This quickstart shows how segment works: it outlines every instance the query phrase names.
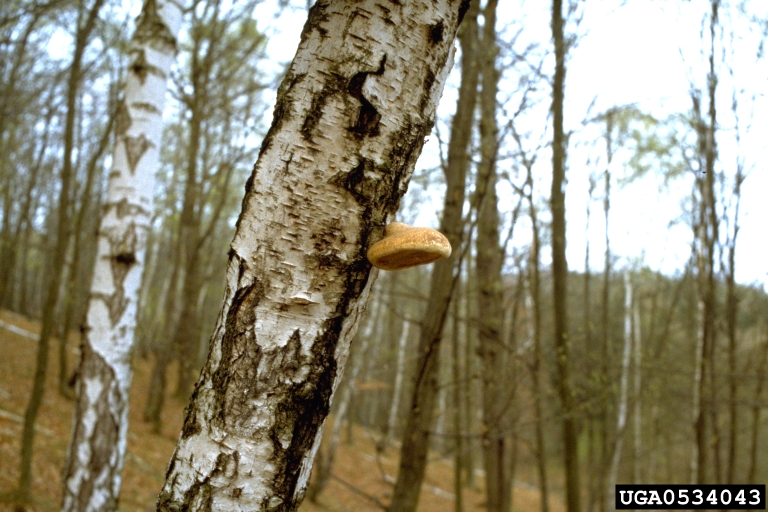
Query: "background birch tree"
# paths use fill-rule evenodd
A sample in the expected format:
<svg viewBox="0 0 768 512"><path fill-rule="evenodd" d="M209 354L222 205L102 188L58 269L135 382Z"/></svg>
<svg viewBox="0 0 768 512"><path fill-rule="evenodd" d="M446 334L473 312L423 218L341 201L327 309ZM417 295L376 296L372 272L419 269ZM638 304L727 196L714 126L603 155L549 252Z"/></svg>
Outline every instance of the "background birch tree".
<svg viewBox="0 0 768 512"><path fill-rule="evenodd" d="M154 182L159 162L162 121L169 71L174 61L182 15L181 6L174 1L146 0L138 19L130 50L131 58L125 85L125 95L118 108L113 165L100 229L93 288L91 293L77 377L77 399L74 422L65 471L63 510L104 510L117 508L128 426L128 396L132 376L131 359L134 341L139 290L145 265L147 239L153 207Z"/></svg>

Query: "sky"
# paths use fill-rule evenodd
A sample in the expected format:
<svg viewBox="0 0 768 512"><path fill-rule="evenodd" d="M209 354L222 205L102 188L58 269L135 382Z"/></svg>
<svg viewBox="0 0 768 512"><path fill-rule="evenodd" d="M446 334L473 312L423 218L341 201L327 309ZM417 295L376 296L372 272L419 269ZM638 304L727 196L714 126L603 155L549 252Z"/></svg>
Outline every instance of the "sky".
<svg viewBox="0 0 768 512"><path fill-rule="evenodd" d="M580 26L568 25L578 36L576 47L571 50L567 63L565 107L565 130L573 132L569 149L566 196L568 268L583 272L586 246L590 245L590 267L595 270L603 267L605 230L602 207L605 149L598 126L582 123L587 118L615 106L632 104L659 118L691 110L690 83L705 87L707 33L701 34L709 1L670 2L647 0L590 0L580 5ZM768 203L762 197L768 186L765 165L768 120L759 117L759 112L768 112L766 97L762 94L768 73L767 61L757 61L755 56L759 37L744 19L731 23L733 13L723 8L721 15L735 30L716 43L716 51L725 53L732 64L735 80L731 80L727 68L720 67L718 106L719 129L719 168L732 175L737 154L741 155L749 175L742 192L735 278L741 283L765 286L768 281L765 238ZM663 178L653 173L628 185L621 186L630 152L619 150L614 158L609 232L616 268L634 268L641 264L671 275L683 269L691 254L692 231L683 218L683 203L690 198L694 176L685 175L665 185ZM532 0L501 1L498 27L515 32L521 28L520 41L550 45L549 3ZM267 3L257 13L258 19L273 32L269 49L276 60L289 61L295 52L306 15L303 2L296 1L295 8L274 19ZM423 201L415 218L416 223L437 226L442 200L440 187L425 191L413 184L402 204L409 205L418 198ZM534 170L540 199L546 200L551 181L551 155L546 149L541 152ZM447 121L455 108L458 69L453 70L438 112ZM545 101L528 118L529 130L546 138L548 105ZM735 83L740 93L741 151L736 151L734 121L730 108ZM430 137L416 169L437 166L437 138ZM518 200L509 187L499 186L500 210L508 215ZM589 174L600 175L597 189L593 196L588 234L585 229ZM768 2L747 2L747 11L766 20ZM513 242L522 245L530 242L526 221L519 222ZM548 264L550 256L546 250L542 255L543 264ZM553 67L552 59L545 61L545 70ZM506 97L503 82L499 100Z"/></svg>
<svg viewBox="0 0 768 512"><path fill-rule="evenodd" d="M590 268L602 269L605 233L602 205L605 148L598 125L583 123L587 119L614 106L633 105L659 118L689 111L691 83L702 89L706 81L708 35L702 31L710 3L703 0L587 0L580 3L581 22L566 29L578 36L567 60L565 103L565 130L572 133L569 147L566 196L567 256L569 268L583 272L586 246L590 244ZM768 79L768 61L755 59L760 37L755 25L735 16L732 9L720 10L728 31L716 43L716 51L732 64L733 80L727 67L718 66L718 168L732 177L737 156L743 158L748 177L742 191L735 277L740 284L768 285L768 267L765 262L768 203L763 197L768 187L768 174L765 169L768 120L760 114L768 111L768 100L764 93ZM630 150L619 150L614 157L609 232L615 268L646 266L671 275L682 270L690 256L692 233L683 218L684 204L690 197L694 177L688 174L666 184L658 173L622 186ZM274 0L266 0L255 12L260 28L268 33L272 72L293 58L306 17L306 0L296 0L278 14ZM531 43L550 47L550 3L537 0L508 0L500 2L498 28L504 34L519 33L516 49ZM403 219L436 227L442 204L442 188L436 185L425 190L413 183L403 201ZM540 103L521 120L520 130L532 132L532 143L551 140L548 89L541 90ZM438 109L443 139L447 139L447 123L455 109L458 69L454 66ZM551 153L545 148L540 152L534 171L538 196L544 202L548 196L551 176ZM437 167L439 146L435 136L428 139L416 170ZM518 198L503 182L499 185L500 211L508 217ZM498 101L507 99L519 72L513 68L504 72ZM747 13L768 21L768 1L745 1ZM734 89L738 91L741 144L737 150L731 102ZM529 225L521 219L512 242L520 248L530 242ZM588 176L598 176L598 186L590 203L591 215L587 232ZM544 70L551 74L554 63L551 56L545 60ZM548 265L550 257L546 246L542 253L542 262ZM141 2L129 2L132 11L137 14ZM269 127L272 113L270 108L263 123ZM273 91L266 93L266 101L275 101ZM51 47L65 48L69 45L53 42ZM515 108L514 95L507 108Z"/></svg>

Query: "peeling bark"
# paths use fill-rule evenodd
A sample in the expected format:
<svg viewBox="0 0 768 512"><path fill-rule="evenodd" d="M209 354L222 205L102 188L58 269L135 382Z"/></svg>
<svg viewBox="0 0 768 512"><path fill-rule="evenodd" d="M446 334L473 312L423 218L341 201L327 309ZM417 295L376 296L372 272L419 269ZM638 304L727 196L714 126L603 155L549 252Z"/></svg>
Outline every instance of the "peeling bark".
<svg viewBox="0 0 768 512"><path fill-rule="evenodd" d="M78 371L77 400L64 477L63 511L116 510L125 455L128 420L128 396L132 374L131 362L139 292L152 210L154 177L159 161L163 106L168 72L175 58L177 34L181 24L181 6L172 1L147 0L138 19L131 52L134 60L130 66L125 87L125 98L118 110L116 124L117 138L104 213L98 235L98 248ZM153 72L144 73L149 65Z"/></svg>
<svg viewBox="0 0 768 512"><path fill-rule="evenodd" d="M332 395L340 379L349 351L349 346L375 277L365 256L369 244L382 236L385 224L394 216L426 137L434 124L436 105L452 60L453 40L461 15L463 2L410 3L344 2L325 0L312 6L295 59L278 91L273 121L249 181L229 258L224 302L210 345L209 355L188 407L184 425L158 501L158 510L294 510L302 500ZM439 39L434 35L437 25L443 26Z"/></svg>

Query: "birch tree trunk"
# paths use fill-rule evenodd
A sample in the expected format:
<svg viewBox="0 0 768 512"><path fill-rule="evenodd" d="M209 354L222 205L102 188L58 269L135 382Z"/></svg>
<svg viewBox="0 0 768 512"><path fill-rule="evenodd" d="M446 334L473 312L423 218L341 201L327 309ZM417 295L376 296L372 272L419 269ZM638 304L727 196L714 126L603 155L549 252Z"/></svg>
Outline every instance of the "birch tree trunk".
<svg viewBox="0 0 768 512"><path fill-rule="evenodd" d="M104 213L99 231L96 263L90 296L77 383L77 399L72 432L64 474L63 511L116 510L124 460L128 419L128 399L132 370L130 365L136 321L137 305L152 211L155 174L159 161L163 107L169 70L175 59L176 41L182 18L181 6L173 1L146 0L139 18L131 46L131 61L126 78L125 97L119 108L116 123L116 142Z"/></svg>
<svg viewBox="0 0 768 512"><path fill-rule="evenodd" d="M273 122L247 185L242 210L230 250L225 296L207 359L189 405L179 441L171 459L158 503L158 510L295 510L302 500L332 395L342 374L352 339L375 277L365 256L369 244L382 237L385 224L394 216L435 117L435 109L453 58L453 39L466 6L460 0L377 5L375 1L352 2L320 0L311 8L295 58L278 90Z"/></svg>
<svg viewBox="0 0 768 512"><path fill-rule="evenodd" d="M608 497L605 510L613 509L615 487L622 453L628 408L629 384L629 376L632 348L632 285L628 270L624 274L625 294L624 323L624 343L622 361L616 435L612 457L612 462L606 492Z"/></svg>

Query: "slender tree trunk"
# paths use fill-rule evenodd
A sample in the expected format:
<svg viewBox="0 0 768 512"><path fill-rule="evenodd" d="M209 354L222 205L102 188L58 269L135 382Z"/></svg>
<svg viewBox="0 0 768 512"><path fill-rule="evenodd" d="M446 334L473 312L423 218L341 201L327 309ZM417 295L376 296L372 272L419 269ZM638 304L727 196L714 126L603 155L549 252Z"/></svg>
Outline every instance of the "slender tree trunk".
<svg viewBox="0 0 768 512"><path fill-rule="evenodd" d="M438 389L438 393L436 409L436 419L434 431L435 436L432 442L432 448L439 453L445 453L447 411L447 389L445 379L446 368L445 359L445 344L441 344L437 364L438 371L437 381Z"/></svg>
<svg viewBox="0 0 768 512"><path fill-rule="evenodd" d="M619 467L622 455L628 412L629 388L629 378L632 349L632 286L629 271L625 271L624 277L625 291L624 324L624 342L621 371L620 386L616 432L607 489L606 489L608 509L612 509L614 501L614 491L618 476Z"/></svg>
<svg viewBox="0 0 768 512"><path fill-rule="evenodd" d="M365 256L369 244L382 236L384 227L394 216L427 135L433 128L436 106L452 61L453 41L462 14L461 3L407 3L382 11L372 2L319 1L312 7L295 57L278 91L273 123L261 146L260 156L247 183L243 207L229 255L224 301L210 345L210 352L186 412L184 425L158 500L159 510L228 510L232 508L283 511L295 510L302 500L331 399L348 356L349 346L375 277Z"/></svg>
<svg viewBox="0 0 768 512"><path fill-rule="evenodd" d="M117 510L128 425L128 395L132 374L131 364L139 291L146 252L146 243L152 213L154 176L158 165L164 100L169 71L175 59L176 41L182 14L178 4L161 0L145 0L131 45L132 58L125 87L125 97L119 108L116 121L116 142L104 213L99 230L97 256L89 302L77 383L75 416L64 474L64 494L62 510Z"/></svg>
<svg viewBox="0 0 768 512"><path fill-rule="evenodd" d="M761 453L759 449L759 444L761 425L761 415L762 409L759 405L766 379L766 370L768 367L768 337L766 337L763 346L761 362L757 369L756 373L758 377L753 397L752 417L751 432L751 448L749 465L747 475L746 483L757 484L757 466Z"/></svg>
<svg viewBox="0 0 768 512"><path fill-rule="evenodd" d="M517 391L520 378L518 372L520 367L516 363L516 357L518 346L517 337L520 315L525 303L526 285L525 270L521 261L518 268L513 296L503 300L504 305L502 317L504 350L500 359L497 363L497 372L500 384L504 388L499 397L501 416L501 425L505 443L504 472L502 484L502 505L501 509L505 512L511 512L513 508L513 483L517 466L519 419L520 414L516 399L518 395ZM523 197L513 211L511 227L505 240L511 240L520 209L523 203ZM499 250L505 254L503 241Z"/></svg>
<svg viewBox="0 0 768 512"><path fill-rule="evenodd" d="M13 302L12 297L12 286L8 286L14 277L13 273L19 250L26 254L28 247L23 241L28 239L30 228L32 224L31 214L35 200L34 195L38 186L45 155L49 147L50 129L42 137L35 162L29 171L28 181L19 210L18 221L9 242L6 256L0 259L0 306L11 306ZM56 111L51 104L53 100L49 99L49 109L45 121L49 126ZM24 256L21 261L25 261Z"/></svg>
<svg viewBox="0 0 768 512"><path fill-rule="evenodd" d="M473 285L475 281L473 259L469 253L466 260L466 278L464 311L466 320L464 336L466 373L466 384L464 388L463 413L465 419L467 432L473 432L475 423L474 418L477 409L473 406L477 403L475 391L475 381L477 376L476 367L476 348L475 341L477 337L476 332L474 307L476 303ZM475 478L476 443L474 437L470 435L467 439L467 446L465 450L466 458L466 484L469 488L476 489L477 485ZM471 245L471 239L466 242Z"/></svg>
<svg viewBox="0 0 768 512"><path fill-rule="evenodd" d="M613 155L613 111L609 110L605 116L606 126L605 131L607 163L604 173L604 190L603 205L605 228L605 240L604 263L602 286L601 330L602 342L602 352L601 356L602 370L600 385L603 397L600 403L600 411L601 465L599 474L601 483L601 488L598 501L599 505L598 510L602 511L607 510L613 506L605 492L607 488L603 486L609 476L609 464L611 453L609 445L610 403L612 397L610 368L612 363L612 349L610 325L610 295L611 259L609 221L611 184L611 167Z"/></svg>
<svg viewBox="0 0 768 512"><path fill-rule="evenodd" d="M738 458L738 433L739 429L737 399L738 401L737 334L738 300L736 292L735 273L735 259L736 245L739 229L739 214L741 185L744 178L740 164L735 178L734 193L736 201L733 219L733 230L728 243L727 303L726 308L728 340L728 355L730 410L728 464L726 482L731 485L735 482L736 462Z"/></svg>
<svg viewBox="0 0 768 512"><path fill-rule="evenodd" d="M530 269L530 288L533 325L532 333L534 354L531 369L534 400L536 456L542 512L549 512L547 464L547 453L544 432L543 409L542 403L544 398L541 383L541 361L542 357L541 340L541 308L540 285L540 239L537 213L532 196L529 195L529 204L532 227L532 243ZM529 168L529 184L532 181Z"/></svg>
<svg viewBox="0 0 768 512"><path fill-rule="evenodd" d="M592 200L594 191L596 187L596 181L591 173L589 177L588 199L586 209L585 239L586 243L583 289L584 317L583 321L584 341L586 347L592 347L591 298L591 277L589 232ZM595 424L598 420L596 411L589 405L588 412L589 429L588 436L588 469L587 474L588 486L587 509L591 512L594 507L597 496L602 491L597 487L600 482L597 461L597 445ZM592 374L592 379L596 387L598 394L601 389L601 377L600 370L597 370L597 375ZM549 512L544 510L541 512Z"/></svg>
<svg viewBox="0 0 768 512"><path fill-rule="evenodd" d="M642 348L641 327L640 300L636 298L633 301L633 354L634 376L634 393L633 391L634 405L633 419L634 441L633 472L633 483L638 484L643 484L643 475L642 466L645 460L642 444Z"/></svg>
<svg viewBox="0 0 768 512"><path fill-rule="evenodd" d="M574 416L573 397L569 375L569 357L571 340L568 333L567 306L566 302L568 270L565 252L566 247L565 200L565 166L567 142L563 127L563 113L565 78L565 55L567 50L564 32L564 21L562 15L562 0L553 0L551 24L555 54L555 66L552 107L553 117L553 176L551 190L552 230L552 262L554 305L554 344L556 352L557 384L562 410L562 430L565 473L566 507L568 512L581 512L576 418Z"/></svg>
<svg viewBox="0 0 768 512"><path fill-rule="evenodd" d="M496 0L489 0L483 12L485 22L482 41L483 49L481 57L482 91L480 95L480 112L481 161L478 169L479 181L487 181L486 189L478 207L478 221L476 247L478 297L477 306L482 315L478 318L479 350L482 366L483 417L482 440L485 470L487 509L492 512L506 512L510 490L506 487L508 463L508 457L503 419L508 405L503 399L505 389L504 374L505 347L502 336L503 310L503 289L501 275L505 252L500 248L496 164L498 127L496 121L496 96L498 85L498 76L495 66L495 59L498 51L495 38Z"/></svg>
<svg viewBox="0 0 768 512"><path fill-rule="evenodd" d="M73 396L69 387L69 374L67 360L67 349L69 333L72 328L74 312L78 302L77 298L82 296L83 283L89 283L91 278L81 275L79 271L83 239L84 224L86 220L86 215L90 213L91 199L99 162L110 141L115 114L113 112L110 116L96 150L89 160L87 167L86 180L77 215L73 224L72 262L66 285L63 328L59 338L59 393L69 399Z"/></svg>
<svg viewBox="0 0 768 512"><path fill-rule="evenodd" d="M156 309L164 313L162 324L160 328L162 332L154 347L155 357L151 380L152 384L149 389L144 412L144 420L151 423L155 432L160 432L162 426L161 415L165 399L165 392L167 384L167 368L173 359L172 354L173 347L171 342L176 324L176 310L178 291L178 281L181 268L181 251L180 234L176 233L177 239L172 246L173 253L167 292L164 298L165 307Z"/></svg>
<svg viewBox="0 0 768 512"><path fill-rule="evenodd" d="M61 175L61 189L58 207L58 218L55 246L44 306L41 330L37 352L36 365L31 395L25 412L24 425L22 436L18 496L19 502L25 502L29 500L32 475L32 460L35 429L35 424L44 393L48 362L49 344L54 325L56 309L65 262L69 228L69 215L73 174L72 154L74 149L74 139L77 93L82 77L82 60L92 31L95 25L104 0L95 0L91 8L84 13L85 20L78 23L74 52L67 85L67 109L65 124L63 164Z"/></svg>
<svg viewBox="0 0 768 512"><path fill-rule="evenodd" d="M179 244L182 266L181 274L182 292L179 298L181 303L180 314L175 328L172 344L176 351L179 364L178 378L175 393L176 397L183 400L187 398L192 384L194 341L199 335L199 315L197 309L197 298L202 282L202 272L200 266L200 219L196 212L200 199L197 167L202 135L201 128L203 114L202 110L205 82L201 75L208 72L209 67L199 64L197 46L193 52L192 74L194 91L189 124L189 142L187 160L185 189L179 228Z"/></svg>
<svg viewBox="0 0 768 512"><path fill-rule="evenodd" d="M395 374L395 379L392 394L387 423L387 432L385 440L385 445L390 445L396 432L398 413L400 409L400 398L402 394L402 389L405 371L405 356L408 337L410 332L411 321L406 315L399 340L397 350L397 356Z"/></svg>
<svg viewBox="0 0 768 512"><path fill-rule="evenodd" d="M454 254L449 258L436 263L432 272L428 304L421 327L413 395L409 408L402 443L398 475L390 510L394 512L412 512L416 508L425 471L437 391L437 362L444 323L452 293L454 274L458 272L457 263L463 236L462 210L464 205L466 176L470 163L468 152L477 93L478 65L476 61L477 35L477 0L462 3L468 10L460 36L462 48L462 76L456 112L452 121L446 177L446 193L440 231L444 233L454 249Z"/></svg>
<svg viewBox="0 0 768 512"><path fill-rule="evenodd" d="M17 80L24 64L29 41L36 27L49 7L44 7L39 10L35 10L26 26L19 30L20 36L14 41L12 54L6 54L7 61L3 63L4 78L0 98L0 154L7 155L15 142L14 124L18 123L22 109L10 106L9 103L18 101ZM10 158L3 158L0 162L0 189L3 205L2 226L0 226L0 307L7 305L11 288L7 286L11 278L18 248L18 237L11 237L11 213L16 202L13 192L13 181L10 176L15 172ZM31 172L29 191L33 189L39 167ZM20 208L16 234L25 216L25 208ZM51 107L47 121L49 122L54 110ZM42 145L47 147L47 131Z"/></svg>
<svg viewBox="0 0 768 512"><path fill-rule="evenodd" d="M452 303L452 309L453 321L451 335L453 389L453 400L454 404L453 425L455 440L454 475L454 493L456 497L454 512L464 512L463 476L466 466L465 460L464 425L462 415L463 409L463 389L467 386L466 371L462 372L460 357L461 352L460 333L460 303L462 279L457 283L456 298Z"/></svg>
<svg viewBox="0 0 768 512"><path fill-rule="evenodd" d="M717 155L715 135L716 125L716 110L715 97L717 76L714 64L715 50L715 32L718 22L719 0L711 0L710 30L711 42L707 91L709 101L708 118L705 122L701 114L699 93L694 92L692 96L694 113L699 141L699 155L704 164L697 179L700 197L697 233L698 238L699 306L700 335L697 345L694 399L699 402L694 404L694 430L696 439L692 461L692 476L694 483L707 483L707 473L710 444L709 432L713 427L709 408L715 406L710 402L714 391L714 361L716 304L714 267L715 259L715 245L718 239L718 222L714 189L715 177L715 162ZM708 383L710 391L710 400L702 400Z"/></svg>

